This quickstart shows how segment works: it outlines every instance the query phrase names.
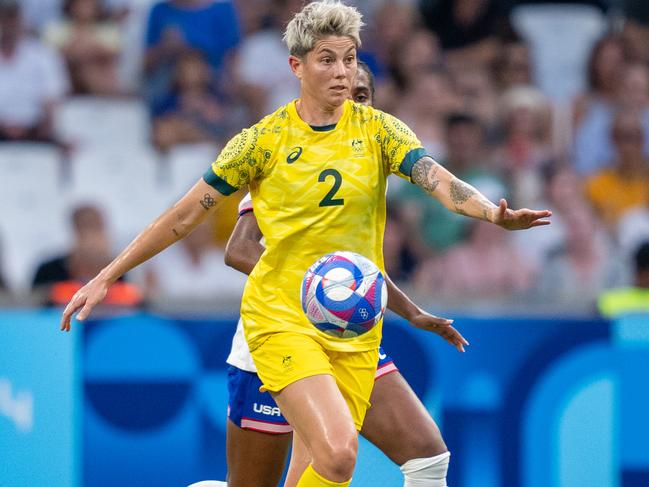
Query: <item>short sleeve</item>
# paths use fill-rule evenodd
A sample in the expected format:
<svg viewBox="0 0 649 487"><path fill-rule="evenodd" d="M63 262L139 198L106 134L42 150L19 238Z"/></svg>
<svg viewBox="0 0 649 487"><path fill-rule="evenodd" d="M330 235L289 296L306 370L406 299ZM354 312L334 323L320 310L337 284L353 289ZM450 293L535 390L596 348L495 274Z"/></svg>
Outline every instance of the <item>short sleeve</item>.
<svg viewBox="0 0 649 487"><path fill-rule="evenodd" d="M225 147L203 177L208 184L224 195L229 195L241 188L249 185L251 181L258 179L263 172L265 161L271 156L268 152L260 148L258 144L259 130L254 126L249 129L245 129L229 141Z"/></svg>
<svg viewBox="0 0 649 487"><path fill-rule="evenodd" d="M383 162L389 173L394 173L410 181L412 169L417 160L426 155L426 151L412 130L404 123L395 117L383 112L378 112L379 133Z"/></svg>

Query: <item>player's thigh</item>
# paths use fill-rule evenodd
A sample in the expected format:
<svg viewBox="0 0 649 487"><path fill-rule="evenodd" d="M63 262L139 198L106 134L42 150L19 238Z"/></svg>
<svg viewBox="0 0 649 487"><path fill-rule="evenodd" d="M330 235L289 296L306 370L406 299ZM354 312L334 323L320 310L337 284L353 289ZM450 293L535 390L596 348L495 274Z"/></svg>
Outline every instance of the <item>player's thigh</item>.
<svg viewBox="0 0 649 487"><path fill-rule="evenodd" d="M227 425L227 439L228 487L276 487L280 482L291 442L291 434L269 434L240 428L228 420Z"/></svg>
<svg viewBox="0 0 649 487"><path fill-rule="evenodd" d="M337 448L356 448L350 441L354 444L355 426L351 413L332 375L324 374L306 377L292 383L273 395L284 414L304 442L310 453L315 457Z"/></svg>
<svg viewBox="0 0 649 487"><path fill-rule="evenodd" d="M228 370L228 397L227 457L230 486L246 486L250 485L275 486L281 477L289 447L292 428L281 414L278 406L268 392L260 393L261 382L256 374L230 366Z"/></svg>
<svg viewBox="0 0 649 487"><path fill-rule="evenodd" d="M295 333L274 333L252 353L264 389L271 391L284 415L299 434L315 458L325 451L348 448L346 442L357 443L356 429L360 429L373 384L373 376L376 366L377 351L344 353L327 351L317 341L306 335Z"/></svg>
<svg viewBox="0 0 649 487"><path fill-rule="evenodd" d="M376 446L398 465L414 458L424 458L441 454L447 450L438 427L424 406L404 378L397 370L379 378L375 382L371 397L371 406L366 415L361 434Z"/></svg>

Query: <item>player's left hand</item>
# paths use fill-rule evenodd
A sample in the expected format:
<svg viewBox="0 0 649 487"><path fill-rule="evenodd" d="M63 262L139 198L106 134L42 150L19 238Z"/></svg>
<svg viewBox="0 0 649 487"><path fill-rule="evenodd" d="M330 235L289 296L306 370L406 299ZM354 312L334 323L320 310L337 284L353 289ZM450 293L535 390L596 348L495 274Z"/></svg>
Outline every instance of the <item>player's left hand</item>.
<svg viewBox="0 0 649 487"><path fill-rule="evenodd" d="M548 210L536 211L525 208L517 210L509 209L506 199L501 199L499 203L499 207L494 210L492 222L508 230L520 230L540 226L548 225L552 222L546 219L552 215L552 211Z"/></svg>
<svg viewBox="0 0 649 487"><path fill-rule="evenodd" d="M423 311L421 313L411 319L410 323L417 328L435 333L439 335L460 352L465 352L464 346L470 343L452 326L453 320L448 319L435 316Z"/></svg>

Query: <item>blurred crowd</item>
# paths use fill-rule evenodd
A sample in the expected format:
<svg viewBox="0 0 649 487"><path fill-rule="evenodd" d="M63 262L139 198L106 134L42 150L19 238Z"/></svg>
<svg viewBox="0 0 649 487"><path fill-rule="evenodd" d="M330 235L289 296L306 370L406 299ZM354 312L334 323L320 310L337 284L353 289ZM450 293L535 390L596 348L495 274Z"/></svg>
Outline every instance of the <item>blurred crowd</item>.
<svg viewBox="0 0 649 487"><path fill-rule="evenodd" d="M396 178L390 178L385 246L386 268L393 279L421 297L459 305L470 302L551 303L569 309L594 310L598 297L607 290L638 284L634 279L640 246L649 239L649 2L642 0L599 0L567 2L499 0L349 0L365 14L361 57L376 74L376 106L406 121L435 159L494 201L505 196L511 207L552 208L552 226L514 234L449 212L416 187ZM299 87L288 66L282 31L289 18L303 5L301 0L0 0L0 148L20 144L49 144L57 150L62 164L60 190L63 195L80 152L89 151L57 126L57 111L77 100L108 101L103 107L114 107L125 100L145 106L148 120L141 142L153 151L157 166L180 148L211 146L212 159L230 136L297 96ZM218 218L117 286L114 302L130 306L156 299L188 299L240 293L244 279L223 264L223 247L236 216L236 202L221 211ZM67 247L34 255L25 280L44 302L60 304L110 259L123 236L110 236L103 221L110 206L100 201L77 202L66 209L73 223ZM126 133L93 150L114 153L130 135ZM127 173L137 175L142 161L134 151ZM99 111L87 119L87 125L99 124L105 112ZM196 180L201 174L194 163L186 168ZM13 232L0 225L0 243ZM0 278L0 285L17 292L8 280ZM112 156L104 156L103 165L110 165Z"/></svg>

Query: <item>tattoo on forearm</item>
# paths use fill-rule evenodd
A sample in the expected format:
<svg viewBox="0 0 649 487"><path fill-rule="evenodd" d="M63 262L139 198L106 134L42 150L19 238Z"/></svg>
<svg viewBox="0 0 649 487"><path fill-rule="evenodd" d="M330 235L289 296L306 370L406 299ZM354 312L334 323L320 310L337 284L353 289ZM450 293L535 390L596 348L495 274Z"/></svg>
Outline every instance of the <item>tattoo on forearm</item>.
<svg viewBox="0 0 649 487"><path fill-rule="evenodd" d="M200 203L204 208L206 210L208 210L216 204L216 201L210 194L206 193Z"/></svg>
<svg viewBox="0 0 649 487"><path fill-rule="evenodd" d="M454 177L450 184L450 195L453 202L456 207L462 205L467 201L473 196L477 194L476 190L466 183Z"/></svg>
<svg viewBox="0 0 649 487"><path fill-rule="evenodd" d="M479 194L479 202L482 207L482 215L484 220L490 222L492 221L490 216L492 216L492 212L497 206L491 201L485 197L481 194Z"/></svg>
<svg viewBox="0 0 649 487"><path fill-rule="evenodd" d="M419 160L414 166L412 172L412 180L423 189L430 194L433 193L439 184L440 180L435 178L439 169L439 165L429 158L426 157Z"/></svg>
<svg viewBox="0 0 649 487"><path fill-rule="evenodd" d="M176 237L180 237L180 235L178 231L174 228L172 228L172 231Z"/></svg>
<svg viewBox="0 0 649 487"><path fill-rule="evenodd" d="M454 177L450 184L450 196L457 213L478 218L482 217L486 221L491 221L489 217L491 210L496 206L470 185ZM470 209L463 205L472 198L473 203ZM460 208L464 206L464 209Z"/></svg>

